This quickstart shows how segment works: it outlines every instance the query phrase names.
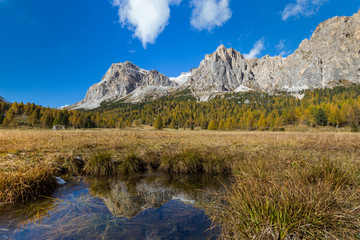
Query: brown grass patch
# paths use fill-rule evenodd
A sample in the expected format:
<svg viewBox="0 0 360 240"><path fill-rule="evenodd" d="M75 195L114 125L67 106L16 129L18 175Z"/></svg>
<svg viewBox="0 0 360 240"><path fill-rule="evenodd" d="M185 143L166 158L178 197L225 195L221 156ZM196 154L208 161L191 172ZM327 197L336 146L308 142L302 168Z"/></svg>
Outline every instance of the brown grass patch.
<svg viewBox="0 0 360 240"><path fill-rule="evenodd" d="M203 171L212 174L231 172L234 177L234 181L227 195L220 199L221 207L213 216L214 220L223 224L224 238L255 239L356 239L360 225L359 177L360 135L348 133L231 132L189 131L171 131L100 129L86 130L54 131L50 130L0 130L0 199L4 202L26 201L43 194L47 194L53 187L53 174L82 174L110 176L162 169L173 174L196 174ZM73 160L81 158L80 163ZM98 156L106 152L107 156Z"/></svg>

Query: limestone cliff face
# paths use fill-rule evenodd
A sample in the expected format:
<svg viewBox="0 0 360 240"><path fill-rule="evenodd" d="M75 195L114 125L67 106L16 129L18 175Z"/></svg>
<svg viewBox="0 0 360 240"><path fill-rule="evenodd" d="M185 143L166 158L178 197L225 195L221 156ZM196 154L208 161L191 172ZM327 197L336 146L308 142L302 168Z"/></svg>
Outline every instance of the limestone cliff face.
<svg viewBox="0 0 360 240"><path fill-rule="evenodd" d="M241 53L238 52L231 48L227 49L222 45L212 54L206 55L204 60L200 64L198 68L194 70L192 75L187 82L191 87L193 94L201 100L207 100L211 95L215 95L224 92L228 92L236 90L241 85L250 87L257 90L259 87L253 71L254 67L254 64L244 58Z"/></svg>
<svg viewBox="0 0 360 240"><path fill-rule="evenodd" d="M360 12L350 17L334 17L318 25L310 40L307 39L303 40L298 49L291 55L286 58L280 56L272 57L266 56L260 59L255 58L251 59L246 59L238 52L232 49L227 49L222 45L213 54L207 55L200 65L188 79L188 83L191 87L193 94L201 100L205 100L222 92L235 91L243 89L249 89L265 91L282 90L298 91L302 89L328 87L335 85L340 81L345 80L351 82L360 82Z"/></svg>
<svg viewBox="0 0 360 240"><path fill-rule="evenodd" d="M90 87L86 94L85 99L69 107L69 108L74 109L82 108L89 109L99 107L101 102L121 99L125 97L129 99L133 102L139 101L147 97L161 96L176 85L169 78L155 70L148 71L140 68L127 61L128 62L112 64L110 68L99 83L97 83Z"/></svg>
<svg viewBox="0 0 360 240"><path fill-rule="evenodd" d="M334 17L318 25L310 40L306 39L302 41L297 50L286 58L279 56L271 57L267 55L262 58L245 59L241 53L231 48L227 49L222 45L212 54L206 55L199 67L181 75L177 78L169 78L154 70L150 71L143 70L129 62L113 64L103 78L101 82L94 85L89 89L84 100L69 108L95 108L103 101L116 100L122 98L129 102L134 102L161 97L178 88L190 87L193 94L199 101L205 101L219 94L226 92L237 92L253 90L270 92L277 90L282 90L295 92L299 90L334 86L342 82L360 82L360 11L350 17Z"/></svg>
<svg viewBox="0 0 360 240"><path fill-rule="evenodd" d="M289 87L306 86L310 88L315 88L331 86L340 80L346 80L352 82L360 82L360 12L350 17L334 17L318 25L310 40L304 39L294 54L290 55L284 63L284 67L276 76L276 85ZM274 83L268 82L264 79L261 79L260 84L267 88L273 87Z"/></svg>

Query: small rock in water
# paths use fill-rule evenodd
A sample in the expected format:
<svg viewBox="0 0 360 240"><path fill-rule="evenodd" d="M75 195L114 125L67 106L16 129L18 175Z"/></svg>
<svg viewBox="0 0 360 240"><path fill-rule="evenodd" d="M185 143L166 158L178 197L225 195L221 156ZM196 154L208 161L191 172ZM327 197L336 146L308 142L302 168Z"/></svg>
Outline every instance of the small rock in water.
<svg viewBox="0 0 360 240"><path fill-rule="evenodd" d="M66 181L59 177L55 177L56 180L59 185L65 185L66 183Z"/></svg>

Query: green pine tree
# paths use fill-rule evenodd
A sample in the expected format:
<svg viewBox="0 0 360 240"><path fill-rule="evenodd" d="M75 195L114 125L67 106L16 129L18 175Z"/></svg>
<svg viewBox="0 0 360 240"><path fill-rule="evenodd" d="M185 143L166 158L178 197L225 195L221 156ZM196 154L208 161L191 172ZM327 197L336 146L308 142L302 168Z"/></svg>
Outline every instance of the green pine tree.
<svg viewBox="0 0 360 240"><path fill-rule="evenodd" d="M163 124L162 117L159 115L158 115L154 123L155 130L156 129L160 130L163 129Z"/></svg>

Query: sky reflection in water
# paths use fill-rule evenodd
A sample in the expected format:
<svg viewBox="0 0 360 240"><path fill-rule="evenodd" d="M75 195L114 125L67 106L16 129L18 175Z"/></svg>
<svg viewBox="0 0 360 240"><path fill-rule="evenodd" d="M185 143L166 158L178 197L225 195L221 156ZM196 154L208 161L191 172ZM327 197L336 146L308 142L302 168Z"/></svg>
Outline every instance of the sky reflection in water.
<svg viewBox="0 0 360 240"><path fill-rule="evenodd" d="M135 239L214 239L219 232L219 227L209 230L212 224L205 212L211 211L210 203L214 200L214 193L223 191L222 186L218 179L208 176L173 178L169 176L160 174L156 174L133 178L128 178L107 180L96 178L87 178L75 181L59 188L52 197L23 206L0 206L0 238L9 239Z"/></svg>

